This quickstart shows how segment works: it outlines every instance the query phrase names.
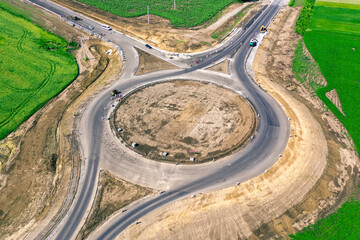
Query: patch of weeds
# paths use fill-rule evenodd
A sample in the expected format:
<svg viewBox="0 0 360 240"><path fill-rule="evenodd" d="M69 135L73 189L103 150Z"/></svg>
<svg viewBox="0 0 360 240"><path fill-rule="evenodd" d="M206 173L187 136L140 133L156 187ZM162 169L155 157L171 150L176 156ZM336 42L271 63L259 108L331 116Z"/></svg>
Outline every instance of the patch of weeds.
<svg viewBox="0 0 360 240"><path fill-rule="evenodd" d="M204 41L201 41L200 44L203 45L212 46L212 44L208 42Z"/></svg>
<svg viewBox="0 0 360 240"><path fill-rule="evenodd" d="M293 72L295 76L308 90L312 89L312 92L315 92L320 88L325 86L321 84L322 78L322 76L319 68L316 62L311 60L310 57L306 56L304 52L304 45L303 40L300 40L298 45L295 51L295 56L293 62Z"/></svg>
<svg viewBox="0 0 360 240"><path fill-rule="evenodd" d="M146 144L139 144L135 149L140 152L145 153L143 154L147 155L151 152L153 151L157 151L157 148Z"/></svg>
<svg viewBox="0 0 360 240"><path fill-rule="evenodd" d="M195 139L194 138L187 136L189 137L186 137L180 140L180 141L190 145L194 145L200 143Z"/></svg>
<svg viewBox="0 0 360 240"><path fill-rule="evenodd" d="M51 171L56 172L56 164L57 162L58 156L55 152L54 154L52 154L50 161L50 167Z"/></svg>
<svg viewBox="0 0 360 240"><path fill-rule="evenodd" d="M183 153L176 153L174 156L175 159L185 159L186 157L187 156Z"/></svg>
<svg viewBox="0 0 360 240"><path fill-rule="evenodd" d="M223 152L221 150L217 150L217 151L210 152L206 155L209 157L211 157L219 155L219 154Z"/></svg>
<svg viewBox="0 0 360 240"><path fill-rule="evenodd" d="M162 120L160 126L161 124L161 128L162 127L168 124L168 121L166 120Z"/></svg>

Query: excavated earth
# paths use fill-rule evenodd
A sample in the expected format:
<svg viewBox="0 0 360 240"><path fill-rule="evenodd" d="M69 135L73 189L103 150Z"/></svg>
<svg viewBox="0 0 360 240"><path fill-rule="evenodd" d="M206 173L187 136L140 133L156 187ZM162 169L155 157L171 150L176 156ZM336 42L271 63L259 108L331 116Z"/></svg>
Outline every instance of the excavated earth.
<svg viewBox="0 0 360 240"><path fill-rule="evenodd" d="M123 100L116 111L115 118L116 130L122 129L122 131L117 131L119 136L129 147L151 159L167 161L188 162L193 158L198 162L219 158L236 150L247 142L254 133L256 126L256 119L254 110L249 102L233 91L223 88L211 83L177 80L157 84L143 88L128 96ZM139 144L133 148L132 143Z"/></svg>

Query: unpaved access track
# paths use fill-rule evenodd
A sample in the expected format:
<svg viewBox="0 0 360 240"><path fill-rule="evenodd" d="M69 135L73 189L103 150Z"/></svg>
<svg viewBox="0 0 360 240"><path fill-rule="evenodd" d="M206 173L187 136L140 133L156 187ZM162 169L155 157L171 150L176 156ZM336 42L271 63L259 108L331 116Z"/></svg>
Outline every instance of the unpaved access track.
<svg viewBox="0 0 360 240"><path fill-rule="evenodd" d="M182 163L190 163L189 158L194 158L194 163L203 162L207 160L216 159L239 149L241 145L249 141L250 136L254 134L256 123L255 111L247 101L236 93L228 89L210 83L191 81L178 80L157 84L143 88L129 95L121 101L115 115L115 131L121 127L122 131L117 134L125 141L129 147L148 158L158 160ZM134 142L138 144L135 148L130 145ZM166 157L162 154L166 152Z"/></svg>

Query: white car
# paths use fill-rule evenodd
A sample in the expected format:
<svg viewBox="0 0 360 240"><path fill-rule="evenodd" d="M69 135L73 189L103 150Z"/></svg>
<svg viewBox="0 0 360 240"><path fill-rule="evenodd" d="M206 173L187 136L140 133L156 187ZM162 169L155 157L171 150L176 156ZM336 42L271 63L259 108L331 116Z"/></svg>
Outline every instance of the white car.
<svg viewBox="0 0 360 240"><path fill-rule="evenodd" d="M112 30L112 28L107 25L103 25L103 28L107 30Z"/></svg>
<svg viewBox="0 0 360 240"><path fill-rule="evenodd" d="M89 29L92 30L95 28L93 26L89 26Z"/></svg>

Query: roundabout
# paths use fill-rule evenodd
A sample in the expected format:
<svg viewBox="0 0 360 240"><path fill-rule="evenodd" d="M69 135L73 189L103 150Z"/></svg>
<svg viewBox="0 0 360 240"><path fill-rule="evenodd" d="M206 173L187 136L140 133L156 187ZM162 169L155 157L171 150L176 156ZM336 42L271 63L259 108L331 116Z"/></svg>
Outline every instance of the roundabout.
<svg viewBox="0 0 360 240"><path fill-rule="evenodd" d="M113 114L111 123L116 134L127 147L147 158L168 162L185 163L199 163L217 159L232 153L240 149L253 137L256 127L255 111L248 101L233 91L215 84L201 81L175 80L149 85L139 89L126 96L118 105Z"/></svg>
<svg viewBox="0 0 360 240"><path fill-rule="evenodd" d="M138 64L138 55L133 46L148 51L161 58L166 58L166 53L156 49L148 50L141 43L118 32L107 35L107 40L116 44L122 55L126 56L126 63L122 74L114 84L94 95L82 109L80 117L75 122L80 151L83 159L77 193L69 210L65 216L54 231L50 230L47 234L52 233L55 239L68 239L75 238L85 221L87 213L91 207L96 194L96 190L99 173L104 169L109 169L115 176L132 183L158 190L159 194L155 194L132 205L124 212L116 214L97 231L93 233L92 238L97 239L114 239L126 228L154 210L173 202L199 194L233 186L266 172L278 159L286 146L289 136L289 122L281 106L248 76L245 65L250 48L247 43L262 25L267 25L277 13L281 6L281 0L276 0L265 6L241 29L234 34L231 41L227 42L215 49L175 60L167 60L182 68L154 72L134 77ZM250 102L253 108L253 117L256 122L256 137L239 151L229 150L229 154L220 161L194 165L184 164L179 165L161 161L151 161L143 155L126 148L113 133L122 132L111 128L108 119L112 120L111 115L117 102L109 96L114 89L118 89L124 93L129 93L134 89L161 81L166 81L173 79L209 81L233 89L233 93L238 92ZM218 74L205 69L210 65L224 58L230 58L229 67L231 74ZM188 137L205 137L199 131L192 136L191 132L196 128L194 123L192 130L183 134L179 134L179 139L183 139L186 144L191 144ZM203 111L204 107L198 106L198 102L194 101L197 110L191 111L195 115ZM244 135L243 139L251 139L252 133ZM129 138L130 145L141 146ZM200 151L185 145L184 150L191 150ZM209 153L214 149L210 149L208 153L201 153L211 159ZM100 27L99 23L91 22L91 26ZM233 118L229 116L223 119L223 123ZM159 148L156 152L159 156L164 150ZM63 14L63 9L55 9L58 13ZM185 155L183 159L185 162L190 155ZM230 133L232 128L223 127ZM135 120L142 125L142 120ZM126 131L126 127L118 126ZM133 124L135 119L130 117ZM173 152L168 151L170 157ZM256 111L258 118L254 117ZM164 135L159 134L159 139ZM167 130L173 130L170 126ZM236 148L240 148L238 142ZM128 115L123 112L123 116Z"/></svg>

